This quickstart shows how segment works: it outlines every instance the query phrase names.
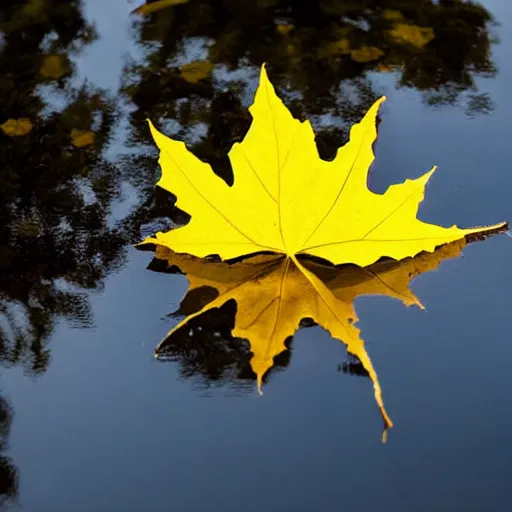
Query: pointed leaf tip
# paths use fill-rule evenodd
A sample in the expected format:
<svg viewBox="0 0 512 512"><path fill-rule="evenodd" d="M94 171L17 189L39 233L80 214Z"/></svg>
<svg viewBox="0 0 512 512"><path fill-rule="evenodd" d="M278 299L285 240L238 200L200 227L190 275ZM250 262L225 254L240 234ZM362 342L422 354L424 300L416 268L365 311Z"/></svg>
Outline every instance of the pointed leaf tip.
<svg viewBox="0 0 512 512"><path fill-rule="evenodd" d="M262 389L262 376L258 374L257 379L257 389L260 396L264 395L263 394Z"/></svg>
<svg viewBox="0 0 512 512"><path fill-rule="evenodd" d="M375 108L377 111L383 102L384 103L387 99L388 98L384 95L383 95L375 101L370 109Z"/></svg>
<svg viewBox="0 0 512 512"><path fill-rule="evenodd" d="M149 126L151 134L158 146L158 144L156 138L157 137L159 133L158 131L152 122L148 117L146 120Z"/></svg>
<svg viewBox="0 0 512 512"><path fill-rule="evenodd" d="M259 87L261 86L263 82L267 82L271 85L269 80L268 75L266 68L266 63L263 63L261 67L260 74Z"/></svg>
<svg viewBox="0 0 512 512"><path fill-rule="evenodd" d="M385 428L388 429L393 427L393 424L386 411L383 405L382 404L379 408L381 414L385 425Z"/></svg>
<svg viewBox="0 0 512 512"><path fill-rule="evenodd" d="M419 178L420 180L424 181L425 184L429 181L431 177L435 172L437 170L437 166L435 164L433 167Z"/></svg>
<svg viewBox="0 0 512 512"><path fill-rule="evenodd" d="M381 96L381 97L374 101L374 102L365 114L361 122L361 123L368 122L374 123L378 113L380 107L382 103L386 101L386 96Z"/></svg>

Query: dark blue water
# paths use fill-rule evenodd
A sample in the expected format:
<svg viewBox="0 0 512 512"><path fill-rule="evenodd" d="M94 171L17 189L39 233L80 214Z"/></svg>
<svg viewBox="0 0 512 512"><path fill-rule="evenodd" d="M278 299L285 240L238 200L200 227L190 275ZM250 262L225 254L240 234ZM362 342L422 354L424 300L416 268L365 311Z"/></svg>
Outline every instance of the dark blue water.
<svg viewBox="0 0 512 512"><path fill-rule="evenodd" d="M378 14L348 13L358 24L369 15L371 28L363 32L372 44L383 48L389 62L349 63L332 64L332 76L311 74L321 57L308 38L333 19L296 11L295 2L269 2L266 13L246 19L235 7L220 8L215 2L190 2L141 21L128 14L137 4L89 0L80 2L26 2L43 10L34 18L22 13L21 1L0 8L3 39L2 119L31 117L34 127L24 140L2 135L2 252L0 286L3 366L0 387L10 431L4 433L3 457L8 458L7 501L11 509L29 512L92 511L338 511L438 511L491 512L509 509L511 500L512 446L510 308L512 240L504 234L465 247L463 257L444 261L436 271L420 275L411 285L426 311L383 297L357 298L358 322L382 386L387 409L394 422L387 444L381 444L381 422L369 379L337 371L346 358L345 347L318 327L300 330L293 340L290 360L270 376L260 397L253 381L237 384L231 377L213 383L200 370L186 378L180 362L161 363L152 357L156 344L177 321L166 316L176 309L188 286L185 277L146 270L152 254L131 247L172 213L167 196L160 197L153 187L159 172L144 118L149 116L170 134L187 141L204 158L224 169L223 154L248 126L245 111L255 90L258 65L266 59L270 76L296 114L312 117L327 156L346 135L346 127L359 118L372 97L387 94L369 186L378 191L439 165L420 210L421 219L445 225L477 226L512 219L510 151L512 8L504 1L483 2L484 9L463 22L432 26L445 40L443 63L435 59L441 50L414 49L379 42ZM173 66L205 57L203 39L207 39L215 72L211 82L183 85L172 72ZM67 75L43 81L37 71L44 52L66 55L73 67ZM417 12L392 2L414 21L450 20L450 12L431 14L435 4L416 5ZM71 128L95 131L94 146L80 149L69 145ZM267 19L295 26L280 47L267 33ZM473 41L482 12L491 14L497 23ZM405 69L419 69L408 84L399 85ZM347 104L348 92L331 92L339 84L350 89L354 102ZM467 76L448 67L462 59ZM472 108L475 94L483 95L484 108ZM340 14L326 10L335 21L346 28ZM82 35L95 24L96 40ZM443 98L431 105L427 98L437 95ZM56 15L65 3L70 11ZM323 2L338 9L341 2ZM464 52L464 59L447 57Z"/></svg>

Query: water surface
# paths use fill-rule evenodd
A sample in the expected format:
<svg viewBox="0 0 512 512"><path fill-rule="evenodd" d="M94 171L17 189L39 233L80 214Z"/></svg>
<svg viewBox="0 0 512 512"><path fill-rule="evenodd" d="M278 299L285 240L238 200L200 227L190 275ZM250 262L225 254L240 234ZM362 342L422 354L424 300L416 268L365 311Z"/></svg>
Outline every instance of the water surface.
<svg viewBox="0 0 512 512"><path fill-rule="evenodd" d="M506 2L386 2L347 3L325 0L301 9L301 1L193 1L144 17L129 14L136 4L118 0L52 1L5 1L0 10L0 122L27 117L31 127L24 135L0 134L0 324L2 456L0 492L10 509L28 511L233 511L280 510L499 511L510 506L512 418L508 378L512 350L509 340L510 238L502 235L465 247L464 256L443 262L437 270L420 275L411 286L427 309L409 308L385 296L356 299L360 328L382 385L387 408L395 424L385 445L381 443L382 423L368 378L340 371L347 360L345 347L317 326L299 331L266 379L263 396L258 395L253 374L235 357L216 369L199 351L165 363L153 359L155 345L177 321L167 315L176 309L187 288L186 277L147 270L152 254L131 247L146 235L184 220L168 194L154 188L160 173L145 119L149 117L166 133L184 141L228 181L232 175L225 152L245 135L260 65L265 61L276 90L297 117L312 119L321 156L329 159L347 138L349 128L382 93L386 95L369 183L375 192L439 165L420 210L421 219L445 225L476 226L511 219L509 156L511 9ZM200 60L212 64L199 80L183 78L183 65Z"/></svg>

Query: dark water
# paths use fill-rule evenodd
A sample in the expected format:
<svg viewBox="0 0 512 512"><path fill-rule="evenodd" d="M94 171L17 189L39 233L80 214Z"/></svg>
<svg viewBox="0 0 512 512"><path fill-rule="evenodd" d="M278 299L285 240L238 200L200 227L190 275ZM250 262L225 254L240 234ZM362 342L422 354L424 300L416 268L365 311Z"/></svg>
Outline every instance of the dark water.
<svg viewBox="0 0 512 512"><path fill-rule="evenodd" d="M230 171L225 154L234 141L241 140L250 122L246 109L252 99L261 63L267 62L270 78L295 115L312 119L322 157L329 158L375 98L386 93L370 184L375 191L439 165L420 210L423 219L444 225L482 225L512 219L510 157L512 9L507 1L487 1L479 6L460 1L318 1L305 8L295 1L191 1L144 18L129 14L138 4L117 0L31 0L26 2L4 1L0 10L0 122L28 117L24 135L0 134L0 356L2 360L0 418L0 491L5 506L26 511L334 511L502 511L511 507L512 425L509 377L512 355L509 332L512 242L505 234L465 247L464 257L451 259L413 281L412 289L427 308L425 312L385 297L363 297L356 301L360 327L381 382L388 411L394 421L387 445L381 444L381 422L369 379L340 371L347 359L344 346L318 327L300 330L268 378L260 397L252 375L236 357L208 360L208 351L183 352L174 362L155 362L152 350L176 321L167 315L176 309L187 287L185 277L146 270L152 254L131 248L145 235L171 224L172 198L154 187L159 171L145 119L150 116L165 132L184 141L226 177ZM180 65L199 60L212 62L212 73L194 83L180 76ZM408 38L388 32L399 23L408 26Z"/></svg>

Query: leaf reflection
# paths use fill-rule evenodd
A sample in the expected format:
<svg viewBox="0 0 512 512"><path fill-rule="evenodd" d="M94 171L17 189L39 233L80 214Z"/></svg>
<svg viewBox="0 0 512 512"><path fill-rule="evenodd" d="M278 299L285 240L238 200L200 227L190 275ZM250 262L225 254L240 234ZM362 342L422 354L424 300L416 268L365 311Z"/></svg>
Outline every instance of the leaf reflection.
<svg viewBox="0 0 512 512"><path fill-rule="evenodd" d="M319 325L345 344L352 361L343 365L345 373L369 376L373 384L375 398L386 428L393 426L384 406L380 384L357 325L359 319L354 308L354 300L361 295L382 295L398 299L405 305L423 307L420 301L409 288L411 280L425 272L436 269L443 260L458 256L469 240L463 240L440 247L432 253L426 253L398 262L394 260L382 260L366 268L350 265L335 267L309 260L301 260L302 271L289 259L276 255L260 255L230 264L222 262L202 260L188 255L177 254L164 247L157 246L154 259L148 268L152 270L186 274L189 284L189 289L176 314L185 317L167 335L156 348L155 355L160 360L174 360L186 367L185 375L190 376L198 373L213 380L248 379L250 365L260 390L277 357L287 350L292 336L308 320ZM247 347L239 339L248 340L251 356ZM240 356L240 365L235 362Z"/></svg>

